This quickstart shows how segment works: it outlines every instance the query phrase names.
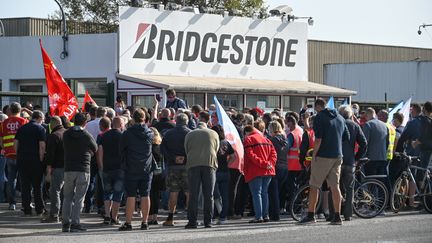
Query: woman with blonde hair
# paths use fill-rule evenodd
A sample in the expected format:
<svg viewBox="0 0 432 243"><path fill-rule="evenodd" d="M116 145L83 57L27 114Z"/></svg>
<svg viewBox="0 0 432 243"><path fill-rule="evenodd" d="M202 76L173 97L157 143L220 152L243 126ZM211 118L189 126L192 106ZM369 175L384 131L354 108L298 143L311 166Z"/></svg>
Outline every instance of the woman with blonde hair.
<svg viewBox="0 0 432 243"><path fill-rule="evenodd" d="M280 209L284 210L287 205L285 205L286 201L287 185L288 172L287 159L287 153L286 149L287 143L284 131L279 121L276 120L269 122L268 129L270 137L269 138L273 145L276 151L277 157L275 169L276 175L272 179L270 183L268 191L270 204L269 205L269 214L270 220L277 221L280 219Z"/></svg>
<svg viewBox="0 0 432 243"><path fill-rule="evenodd" d="M150 126L150 130L154 133L152 149L154 167L150 195L151 205L150 203L149 220L149 225L157 225L158 223L157 219L158 215L159 204L160 198L160 192L165 190L165 179L161 172L163 165L163 159L162 155L160 151L160 145L162 141L162 137L156 128Z"/></svg>

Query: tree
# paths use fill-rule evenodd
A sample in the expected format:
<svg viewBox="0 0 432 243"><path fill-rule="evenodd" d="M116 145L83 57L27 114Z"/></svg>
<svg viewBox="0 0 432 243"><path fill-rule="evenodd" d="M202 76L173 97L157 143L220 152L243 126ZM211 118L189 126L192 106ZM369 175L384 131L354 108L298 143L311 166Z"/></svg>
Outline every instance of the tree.
<svg viewBox="0 0 432 243"><path fill-rule="evenodd" d="M80 33L88 33L95 32L95 27L82 30L80 23L87 22L97 25L97 32L116 32L118 28L118 12L119 6L130 6L141 7L143 1L137 0L58 0L63 8L67 19L69 21L68 25L69 33L73 33L78 28L80 28ZM181 5L184 4L190 6L198 6L201 10L210 8L219 11L227 10L233 15L247 16L251 17L254 12L260 13L263 17L267 11L267 7L264 4L264 0L173 0L163 0L162 3L166 5L169 2L174 2ZM59 11L56 11L56 13L50 17L56 19L61 19L61 15Z"/></svg>

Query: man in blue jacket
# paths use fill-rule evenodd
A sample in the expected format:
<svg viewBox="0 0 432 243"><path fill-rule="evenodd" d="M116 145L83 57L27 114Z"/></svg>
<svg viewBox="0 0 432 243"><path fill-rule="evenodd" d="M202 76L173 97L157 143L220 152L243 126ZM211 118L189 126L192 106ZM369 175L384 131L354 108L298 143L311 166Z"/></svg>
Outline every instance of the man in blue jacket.
<svg viewBox="0 0 432 243"><path fill-rule="evenodd" d="M151 188L152 174L152 145L154 134L145 124L145 113L142 109L138 109L133 112L133 117L135 124L126 130L122 135L120 142L120 151L125 173L125 179L124 184L127 197L126 208L126 219L124 224L118 229L121 231L128 231L132 230L131 222L133 213L135 208L135 199L138 193L141 198L140 206L141 206L142 217L141 230L148 230L148 218L150 206L150 202L149 193Z"/></svg>

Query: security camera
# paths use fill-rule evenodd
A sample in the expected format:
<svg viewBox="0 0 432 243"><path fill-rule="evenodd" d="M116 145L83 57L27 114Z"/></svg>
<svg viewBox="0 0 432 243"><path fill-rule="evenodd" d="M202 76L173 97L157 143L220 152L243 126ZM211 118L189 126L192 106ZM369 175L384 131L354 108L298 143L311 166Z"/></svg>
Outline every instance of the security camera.
<svg viewBox="0 0 432 243"><path fill-rule="evenodd" d="M281 5L277 7L271 10L270 9L270 14L273 16L278 16L287 15L293 11L293 9L287 5Z"/></svg>
<svg viewBox="0 0 432 243"><path fill-rule="evenodd" d="M419 29L417 33L419 34L417 35L421 35L422 33L423 32Z"/></svg>

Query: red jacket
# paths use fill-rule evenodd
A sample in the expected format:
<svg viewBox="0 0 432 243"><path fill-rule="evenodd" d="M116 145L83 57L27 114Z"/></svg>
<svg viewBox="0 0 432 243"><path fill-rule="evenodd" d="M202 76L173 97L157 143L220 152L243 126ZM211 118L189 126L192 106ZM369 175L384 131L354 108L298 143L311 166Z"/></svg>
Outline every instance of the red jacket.
<svg viewBox="0 0 432 243"><path fill-rule="evenodd" d="M262 135L258 130L254 130L249 136L245 137L244 142L244 147L245 151L244 158L244 170L245 182L248 182L252 180L256 177L263 176L275 176L275 166L277 158L277 154L271 141ZM271 165L271 169L267 169L268 165Z"/></svg>

